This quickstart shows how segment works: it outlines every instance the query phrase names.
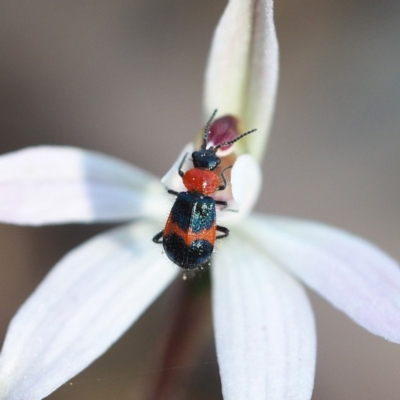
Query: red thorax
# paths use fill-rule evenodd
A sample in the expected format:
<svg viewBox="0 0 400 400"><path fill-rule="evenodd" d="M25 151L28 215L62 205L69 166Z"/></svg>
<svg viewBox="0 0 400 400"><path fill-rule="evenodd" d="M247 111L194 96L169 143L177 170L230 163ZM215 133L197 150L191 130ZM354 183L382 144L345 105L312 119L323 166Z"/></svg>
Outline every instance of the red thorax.
<svg viewBox="0 0 400 400"><path fill-rule="evenodd" d="M188 191L192 191L200 193L204 195L209 195L213 193L218 189L219 183L219 179L217 175L213 172L209 170L205 170L198 168L192 168L185 173L183 177L183 182Z"/></svg>

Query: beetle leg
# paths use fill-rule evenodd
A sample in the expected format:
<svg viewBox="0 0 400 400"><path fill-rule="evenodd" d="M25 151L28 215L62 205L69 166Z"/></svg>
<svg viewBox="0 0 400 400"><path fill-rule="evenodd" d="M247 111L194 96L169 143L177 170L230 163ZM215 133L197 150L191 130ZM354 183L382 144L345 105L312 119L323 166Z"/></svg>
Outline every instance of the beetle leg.
<svg viewBox="0 0 400 400"><path fill-rule="evenodd" d="M168 190L168 193L176 196L179 194L177 191L172 190Z"/></svg>
<svg viewBox="0 0 400 400"><path fill-rule="evenodd" d="M218 192L219 190L223 190L226 189L227 185L227 181L224 172L225 174L225 171L232 168L232 166L228 166L230 167L226 167L221 173L221 177L223 181L223 185L221 185L217 188Z"/></svg>
<svg viewBox="0 0 400 400"><path fill-rule="evenodd" d="M154 243L161 244L162 242L162 240L159 240L162 238L164 231L163 229L162 231L161 231L154 236L152 240L153 240Z"/></svg>
<svg viewBox="0 0 400 400"><path fill-rule="evenodd" d="M228 206L228 205L227 201L220 200L216 200L215 203L217 205L221 205L220 211L226 210Z"/></svg>
<svg viewBox="0 0 400 400"><path fill-rule="evenodd" d="M222 235L218 236L216 236L216 239L219 239L224 238L228 236L230 232L228 228L221 226L217 225L216 228L217 231L222 232Z"/></svg>
<svg viewBox="0 0 400 400"><path fill-rule="evenodd" d="M184 172L182 171L182 167L185 161L188 154L189 153L186 153L183 158L179 166L178 171L179 175L182 177L184 176Z"/></svg>
<svg viewBox="0 0 400 400"><path fill-rule="evenodd" d="M225 201L219 200L215 200L215 204L218 205L222 205L222 208L221 206L220 211L227 211L234 212L238 212L238 210L232 209L228 209L227 206L228 208L228 203Z"/></svg>
<svg viewBox="0 0 400 400"><path fill-rule="evenodd" d="M215 204L218 205L222 205L223 207L222 206L221 210L225 209L228 205L228 202L227 201L219 200L215 200Z"/></svg>

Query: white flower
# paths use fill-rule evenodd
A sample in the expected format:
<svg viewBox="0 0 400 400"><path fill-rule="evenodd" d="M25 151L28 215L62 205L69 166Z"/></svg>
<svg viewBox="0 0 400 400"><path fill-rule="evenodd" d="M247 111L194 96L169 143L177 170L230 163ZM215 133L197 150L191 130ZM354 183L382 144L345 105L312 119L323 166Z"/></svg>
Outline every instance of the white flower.
<svg viewBox="0 0 400 400"><path fill-rule="evenodd" d="M391 341L400 342L400 272L397 263L370 243L337 229L315 223L261 215L248 215L258 195L260 176L257 160L262 156L273 109L278 72L278 51L273 21L272 1L230 0L215 34L206 76L204 113L206 119L217 106L221 116L232 115L238 118L241 131L257 127L257 133L239 142L235 150L240 154L232 171L232 195L241 211L237 214L226 212L219 215L231 229L230 237L220 242L212 264L214 326L224 399L230 400L293 399L311 399L316 355L316 337L313 316L308 299L298 280L302 281L366 329ZM12 319L0 356L0 400L42 399L82 370L108 349L138 318L179 272L151 239L161 228L171 201L157 178L137 168L107 156L74 148L43 146L11 153L0 158L0 218L3 222L32 225L78 222L137 221L95 237L69 253L59 262ZM163 181L174 188L181 184L175 164Z"/></svg>

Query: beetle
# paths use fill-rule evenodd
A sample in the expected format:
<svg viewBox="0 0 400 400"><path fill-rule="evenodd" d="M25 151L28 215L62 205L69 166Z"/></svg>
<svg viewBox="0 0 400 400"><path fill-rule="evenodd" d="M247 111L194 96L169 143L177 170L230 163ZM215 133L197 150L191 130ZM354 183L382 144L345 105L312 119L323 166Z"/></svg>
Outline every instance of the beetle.
<svg viewBox="0 0 400 400"><path fill-rule="evenodd" d="M169 259L182 268L192 270L200 268L209 262L213 251L215 240L224 238L229 235L229 229L216 224L216 205L222 206L221 210L227 207L228 203L222 200L214 200L210 195L217 191L223 190L228 186L225 172L233 166L226 167L221 173L222 182L220 186L218 175L214 171L222 161L216 154L219 148L230 145L247 135L255 131L255 129L244 133L232 140L221 143L213 147L207 148L208 138L211 124L217 110L215 110L206 125L200 150L192 152L192 158L194 167L185 172L181 171L188 154L186 152L178 168L178 172L187 190L186 192L167 191L177 197L169 215L164 229L154 236L153 241L163 245L165 252ZM216 231L221 233L218 237Z"/></svg>

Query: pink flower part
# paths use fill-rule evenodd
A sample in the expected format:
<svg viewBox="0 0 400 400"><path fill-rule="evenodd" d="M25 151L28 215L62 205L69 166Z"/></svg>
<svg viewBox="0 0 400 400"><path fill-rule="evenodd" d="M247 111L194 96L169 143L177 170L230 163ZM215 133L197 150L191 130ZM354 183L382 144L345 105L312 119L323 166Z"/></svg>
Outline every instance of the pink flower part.
<svg viewBox="0 0 400 400"><path fill-rule="evenodd" d="M238 132L237 128L238 122L237 118L230 115L227 115L216 120L212 123L210 129L208 137L208 143L212 146L217 146L217 145L234 139L238 136ZM220 149L224 152L230 149L234 145L230 145L224 146Z"/></svg>

